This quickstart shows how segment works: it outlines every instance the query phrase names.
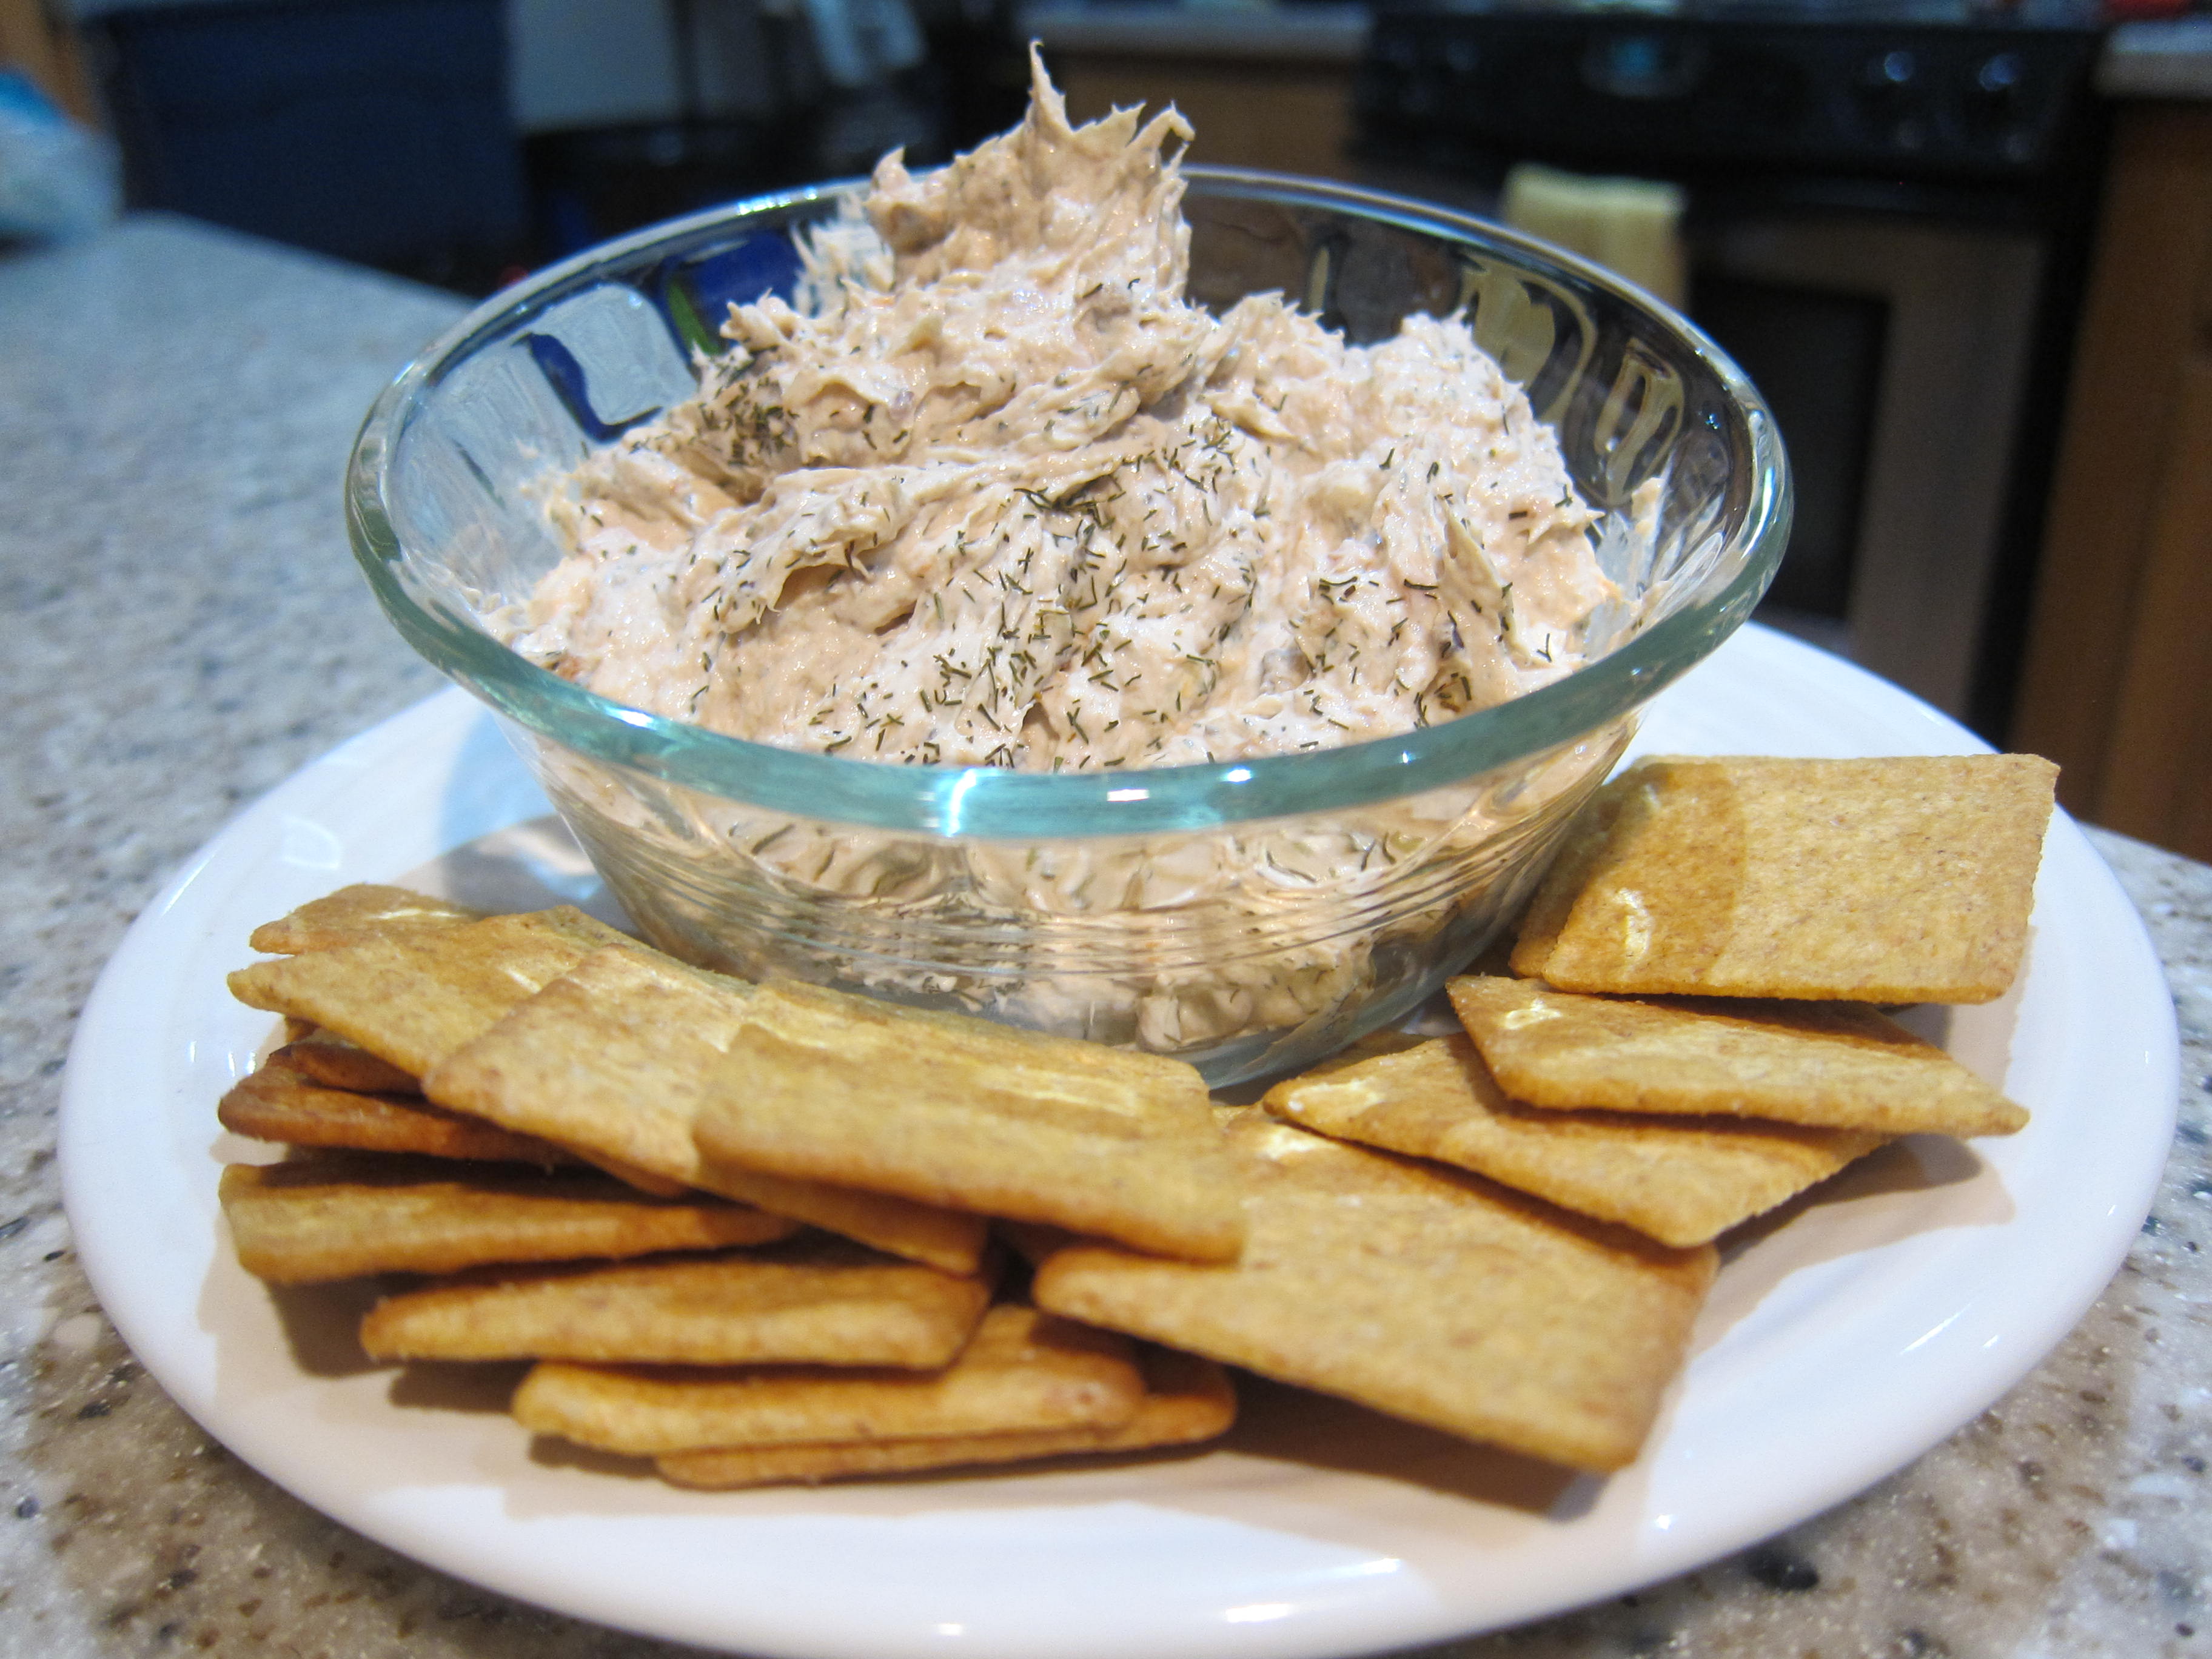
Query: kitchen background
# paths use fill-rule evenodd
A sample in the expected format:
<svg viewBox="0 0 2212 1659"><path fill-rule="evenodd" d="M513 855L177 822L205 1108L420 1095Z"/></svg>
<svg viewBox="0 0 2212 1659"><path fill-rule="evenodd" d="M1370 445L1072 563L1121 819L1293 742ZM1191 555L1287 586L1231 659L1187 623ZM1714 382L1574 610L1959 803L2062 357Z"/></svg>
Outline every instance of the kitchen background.
<svg viewBox="0 0 2212 1659"><path fill-rule="evenodd" d="M1777 409L1797 473L1799 526L1765 616L1911 688L2000 744L2050 755L2076 814L2201 859L2212 858L2212 17L2167 13L2167 0L0 0L0 60L88 127L111 135L125 198L472 294L631 227L767 188L862 172L888 148L939 161L1019 117L1027 40L1040 40L1077 115L1173 99L1198 126L1194 160L1338 177L1463 204L1577 246L1680 303L1743 363Z"/></svg>

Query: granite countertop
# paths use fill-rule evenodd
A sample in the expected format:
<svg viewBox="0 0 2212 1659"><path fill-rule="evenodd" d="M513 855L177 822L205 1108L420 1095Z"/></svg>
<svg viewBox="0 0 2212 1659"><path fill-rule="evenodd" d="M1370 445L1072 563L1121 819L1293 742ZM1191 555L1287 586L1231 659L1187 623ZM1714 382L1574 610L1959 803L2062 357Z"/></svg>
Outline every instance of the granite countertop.
<svg viewBox="0 0 2212 1659"><path fill-rule="evenodd" d="M316 755L439 685L379 617L344 550L337 480L355 424L381 384L462 309L450 296L175 220L147 216L74 248L0 254L0 605L9 623L0 684L9 722L0 782L0 1654L57 1658L165 1653L632 1659L679 1650L543 1613L419 1566L325 1520L230 1457L169 1403L106 1325L74 1260L52 1166L58 1084L75 1014L125 926L165 878L238 809ZM1943 1445L1865 1494L1764 1546L1660 1587L1539 1626L1434 1650L1467 1659L1682 1654L1711 1659L2141 1659L2212 1652L2212 870L2118 837L2093 835L2148 922L2179 1001L2185 1048L2180 1133L2155 1211L2119 1276L2082 1324L2023 1384Z"/></svg>

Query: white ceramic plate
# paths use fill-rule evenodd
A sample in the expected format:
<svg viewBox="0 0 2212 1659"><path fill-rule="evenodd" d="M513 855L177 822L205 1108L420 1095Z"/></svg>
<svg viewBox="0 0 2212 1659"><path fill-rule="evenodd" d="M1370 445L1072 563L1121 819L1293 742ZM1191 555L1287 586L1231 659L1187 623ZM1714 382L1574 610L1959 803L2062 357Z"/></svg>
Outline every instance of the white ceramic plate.
<svg viewBox="0 0 2212 1659"><path fill-rule="evenodd" d="M347 1290L270 1294L218 1249L217 1165L248 1150L216 1128L213 1104L270 1037L271 1022L227 997L223 973L250 960L249 928L343 882L423 875L459 895L523 905L596 887L486 715L452 690L355 739L292 779L221 833L134 925L88 1002L70 1058L61 1135L66 1202L85 1268L118 1331L171 1395L240 1456L325 1513L420 1560L536 1603L637 1632L761 1655L1251 1656L1329 1656L1404 1646L1530 1620L1691 1568L1837 1503L1934 1444L2026 1373L2100 1293L2147 1210L2172 1130L2179 1060L2161 969L2122 890L2070 821L2055 821L2044 852L2029 969L2002 1002L1936 1015L1928 1030L2033 1111L2032 1127L2008 1140L1899 1142L1735 1246L1697 1332L1693 1355L1640 1462L1607 1480L1573 1478L1312 1397L1259 1389L1227 1449L1103 1468L718 1496L684 1493L592 1457L540 1450L499 1409L504 1382L370 1370L350 1343ZM1961 752L1981 745L1931 709L1837 660L1755 628L1741 635L1653 708L1642 749L1825 755Z"/></svg>

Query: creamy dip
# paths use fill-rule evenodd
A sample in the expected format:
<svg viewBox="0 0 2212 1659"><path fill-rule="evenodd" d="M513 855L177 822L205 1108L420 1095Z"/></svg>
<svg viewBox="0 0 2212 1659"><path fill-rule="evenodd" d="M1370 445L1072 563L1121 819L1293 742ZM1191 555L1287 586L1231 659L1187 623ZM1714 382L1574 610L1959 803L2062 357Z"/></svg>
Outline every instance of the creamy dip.
<svg viewBox="0 0 2212 1659"><path fill-rule="evenodd" d="M702 362L699 396L611 446L568 480L551 508L571 555L542 581L509 635L516 649L612 700L757 741L868 759L1058 770L1228 761L1390 735L1509 699L1578 665L1591 611L1613 594L1553 435L1458 319L1413 316L1389 342L1355 347L1273 294L1245 298L1218 317L1184 298L1189 243L1178 164L1163 148L1191 134L1180 115L1123 112L1076 129L1040 66L1024 124L938 172L914 177L894 154L843 217L801 237L805 277L796 298L732 307L726 356Z"/></svg>

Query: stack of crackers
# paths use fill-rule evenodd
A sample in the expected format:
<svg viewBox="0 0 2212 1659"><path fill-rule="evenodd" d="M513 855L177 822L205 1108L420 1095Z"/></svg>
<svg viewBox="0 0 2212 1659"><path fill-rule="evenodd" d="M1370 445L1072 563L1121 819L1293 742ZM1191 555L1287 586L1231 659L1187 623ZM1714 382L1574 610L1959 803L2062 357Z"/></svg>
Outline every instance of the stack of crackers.
<svg viewBox="0 0 2212 1659"><path fill-rule="evenodd" d="M1585 1470L1620 1468L1643 1443L1717 1265L1712 1238L1902 1132L2000 1133L2025 1121L2018 1108L1863 1003L1998 995L2018 963L2051 779L2041 763L1647 763L1601 793L1531 909L1508 976L1455 981L1466 1037L1372 1040L1247 1107L1219 1107L1182 1063L787 983L752 986L683 964L571 909L492 917L392 888L349 887L253 934L265 960L231 977L240 1000L287 1017L289 1039L222 1103L227 1127L293 1149L283 1163L227 1170L222 1199L242 1265L279 1285L392 1275L360 1334L377 1358L531 1362L512 1408L532 1431L650 1460L677 1483L721 1488L1187 1445L1222 1433L1235 1414L1229 1364ZM1776 872L1785 862L1838 878L1812 892ZM1781 950L1766 948L1782 903L1796 903Z"/></svg>
<svg viewBox="0 0 2212 1659"><path fill-rule="evenodd" d="M1640 763L1604 787L1578 818L1521 923L1510 974L1459 978L1447 988L1465 1032L1282 1085L1267 1097L1271 1109L1322 1133L1448 1163L1677 1247L1696 1246L1771 1208L1903 1133L2008 1134L2026 1125L2026 1111L1874 1005L1987 1002L2008 988L2021 962L2057 769L2033 756L1987 756L1850 761L1658 758Z"/></svg>

